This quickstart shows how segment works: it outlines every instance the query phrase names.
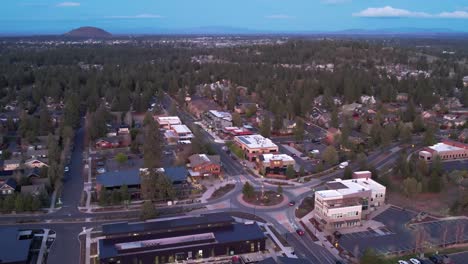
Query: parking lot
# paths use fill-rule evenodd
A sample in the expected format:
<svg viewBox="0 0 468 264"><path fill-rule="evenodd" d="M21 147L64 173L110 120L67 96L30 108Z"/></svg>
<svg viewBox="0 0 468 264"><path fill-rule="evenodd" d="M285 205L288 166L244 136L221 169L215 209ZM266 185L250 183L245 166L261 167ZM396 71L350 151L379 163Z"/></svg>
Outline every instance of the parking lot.
<svg viewBox="0 0 468 264"><path fill-rule="evenodd" d="M454 264L466 264L468 261L468 251L464 252L452 254L449 255L451 260L452 260Z"/></svg>
<svg viewBox="0 0 468 264"><path fill-rule="evenodd" d="M445 246L456 243L460 243L468 241L468 219L451 219L409 224L410 220L416 217L418 213L395 207L391 207L374 218L373 220L378 221L384 224L386 228L377 230L371 230L363 232L351 233L342 235L339 242L342 247L354 255L363 253L366 248L374 248L378 253L385 254L389 254L409 252L415 248L417 237L421 238L426 241L428 241L430 246Z"/></svg>
<svg viewBox="0 0 468 264"><path fill-rule="evenodd" d="M355 255L360 255L368 248L372 248L377 252L382 254L395 253L402 251L406 251L414 248L414 240L410 230L405 227L405 224L417 214L409 211L399 209L391 206L389 209L377 216L374 220L384 223L387 229L384 231L382 230L378 232L374 231L370 231L346 234L340 238L340 246Z"/></svg>
<svg viewBox="0 0 468 264"><path fill-rule="evenodd" d="M461 170L468 170L468 160L457 160L453 161L447 161L442 163L444 168L446 171Z"/></svg>

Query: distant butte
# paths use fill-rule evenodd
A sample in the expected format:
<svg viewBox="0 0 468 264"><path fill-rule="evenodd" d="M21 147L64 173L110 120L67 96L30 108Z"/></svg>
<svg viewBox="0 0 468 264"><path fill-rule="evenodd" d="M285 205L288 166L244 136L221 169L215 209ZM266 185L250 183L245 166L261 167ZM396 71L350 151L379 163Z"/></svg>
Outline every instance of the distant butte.
<svg viewBox="0 0 468 264"><path fill-rule="evenodd" d="M79 27L81 28L74 29L64 34L66 36L74 37L87 38L108 38L112 36L112 34L102 29L94 27Z"/></svg>

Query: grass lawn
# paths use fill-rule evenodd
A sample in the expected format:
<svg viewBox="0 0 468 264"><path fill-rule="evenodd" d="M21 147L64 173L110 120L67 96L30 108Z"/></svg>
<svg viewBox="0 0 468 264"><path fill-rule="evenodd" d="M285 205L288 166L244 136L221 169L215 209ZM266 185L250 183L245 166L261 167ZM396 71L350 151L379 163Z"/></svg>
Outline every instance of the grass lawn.
<svg viewBox="0 0 468 264"><path fill-rule="evenodd" d="M296 213L296 217L301 218L303 217L313 210L314 206L314 197L306 197L299 206L295 213Z"/></svg>
<svg viewBox="0 0 468 264"><path fill-rule="evenodd" d="M264 192L264 196L262 198L262 194L260 191L256 191L254 196L253 197L248 199L244 196L243 197L244 201L250 204L262 206L271 206L276 205L280 203L284 200L284 196L282 195L278 195L278 193L273 191L268 190Z"/></svg>

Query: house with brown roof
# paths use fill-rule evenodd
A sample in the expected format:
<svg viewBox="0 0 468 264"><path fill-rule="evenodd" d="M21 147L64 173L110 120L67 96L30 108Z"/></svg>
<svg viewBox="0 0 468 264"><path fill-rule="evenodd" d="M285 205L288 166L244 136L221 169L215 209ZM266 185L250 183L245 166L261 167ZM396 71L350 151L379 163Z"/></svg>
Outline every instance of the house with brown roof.
<svg viewBox="0 0 468 264"><path fill-rule="evenodd" d="M194 154L187 159L189 159L188 170L191 177L198 178L210 177L210 176L214 177L218 177L221 173L221 165L220 156L218 155Z"/></svg>

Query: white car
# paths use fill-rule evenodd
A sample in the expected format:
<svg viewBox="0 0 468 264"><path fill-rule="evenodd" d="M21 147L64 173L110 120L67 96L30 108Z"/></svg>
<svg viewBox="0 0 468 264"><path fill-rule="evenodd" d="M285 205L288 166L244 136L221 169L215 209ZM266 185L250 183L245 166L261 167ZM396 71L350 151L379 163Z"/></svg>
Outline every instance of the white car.
<svg viewBox="0 0 468 264"><path fill-rule="evenodd" d="M342 169L346 168L349 164L349 162L343 162L339 164L339 168Z"/></svg>
<svg viewBox="0 0 468 264"><path fill-rule="evenodd" d="M67 165L64 169L64 172L68 172L69 171L69 167Z"/></svg>
<svg viewBox="0 0 468 264"><path fill-rule="evenodd" d="M412 258L408 260L413 264L421 264L421 263L418 259Z"/></svg>
<svg viewBox="0 0 468 264"><path fill-rule="evenodd" d="M102 167L101 167L97 169L97 172L100 174L102 174L106 172L106 169Z"/></svg>
<svg viewBox="0 0 468 264"><path fill-rule="evenodd" d="M398 264L409 264L407 261L400 260L399 259Z"/></svg>

